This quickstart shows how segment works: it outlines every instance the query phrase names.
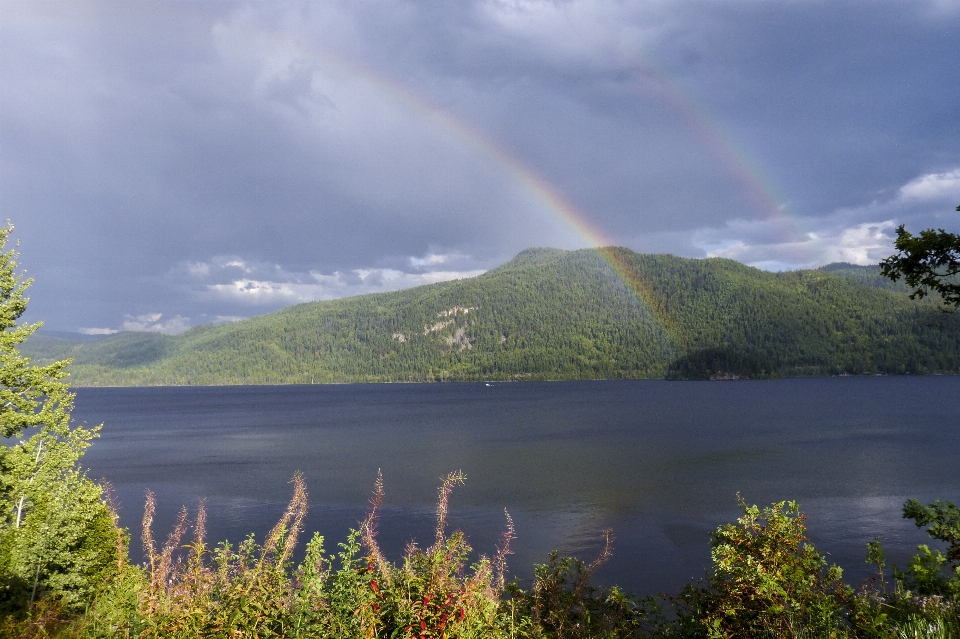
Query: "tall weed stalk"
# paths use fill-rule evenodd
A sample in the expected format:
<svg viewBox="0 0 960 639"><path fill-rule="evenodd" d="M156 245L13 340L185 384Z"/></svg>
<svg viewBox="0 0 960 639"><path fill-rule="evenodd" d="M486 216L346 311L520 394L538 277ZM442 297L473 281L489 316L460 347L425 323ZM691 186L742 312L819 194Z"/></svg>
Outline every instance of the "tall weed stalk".
<svg viewBox="0 0 960 639"><path fill-rule="evenodd" d="M452 473L443 478L438 493L437 520L433 543L423 550L411 541L398 565L389 561L378 546L376 526L384 495L383 480L379 472L367 516L333 555L326 555L323 537L315 533L307 544L304 560L295 567L291 561L307 510L307 489L300 473L293 477L293 497L280 519L260 545L252 535L235 547L224 541L212 549L206 545L206 508L202 501L192 522L187 509L182 509L171 532L159 549L153 535L156 496L147 492L141 536L146 559L142 567L128 566L124 577L106 588L81 621L70 627L71 637L195 638L199 637L380 638L477 638L520 637L519 625L501 606L509 547L514 535L513 523L507 512L507 528L492 559L483 556L469 565L472 550L461 530L447 534L449 499L453 488L466 480L462 472Z"/></svg>

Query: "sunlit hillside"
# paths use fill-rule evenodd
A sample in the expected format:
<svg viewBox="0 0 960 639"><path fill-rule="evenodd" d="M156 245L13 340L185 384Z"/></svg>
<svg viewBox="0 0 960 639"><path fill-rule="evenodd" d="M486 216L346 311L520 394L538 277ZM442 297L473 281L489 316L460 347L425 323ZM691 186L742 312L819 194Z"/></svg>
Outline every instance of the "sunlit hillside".
<svg viewBox="0 0 960 639"><path fill-rule="evenodd" d="M880 277L875 268L838 264L816 270L770 273L724 259L693 260L667 255L641 255L625 249L567 251L530 248L511 261L476 278L441 283L395 292L304 304L232 324L199 326L174 337L150 333L119 333L91 343L37 335L26 349L39 363L72 356L73 385L240 384L480 380L655 378L697 379L846 374L959 372L960 368L960 318L941 313L933 300L911 301L905 288Z"/></svg>

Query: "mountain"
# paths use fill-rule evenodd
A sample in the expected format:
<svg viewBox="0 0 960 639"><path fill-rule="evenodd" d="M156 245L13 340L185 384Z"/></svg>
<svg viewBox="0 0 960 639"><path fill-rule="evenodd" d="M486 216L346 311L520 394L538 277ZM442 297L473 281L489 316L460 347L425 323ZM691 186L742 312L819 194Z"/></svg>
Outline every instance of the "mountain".
<svg viewBox="0 0 960 639"><path fill-rule="evenodd" d="M852 279L865 286L877 288L909 294L913 289L907 285L903 279L895 282L888 278L881 275L878 266L869 266L857 265L844 262L838 262L821 267L817 270Z"/></svg>
<svg viewBox="0 0 960 639"><path fill-rule="evenodd" d="M889 373L960 373L960 315L943 314L930 299L911 301L904 287L879 277L877 268L838 264L815 270L769 273L727 259L688 259L667 255L644 255L620 248L578 250L528 249L509 262L475 278L439 283L401 291L297 305L274 313L229 324L197 326L175 337L150 333L120 333L87 343L37 334L21 349L40 363L72 356L73 385L239 384L470 380L660 378L687 379Z"/></svg>

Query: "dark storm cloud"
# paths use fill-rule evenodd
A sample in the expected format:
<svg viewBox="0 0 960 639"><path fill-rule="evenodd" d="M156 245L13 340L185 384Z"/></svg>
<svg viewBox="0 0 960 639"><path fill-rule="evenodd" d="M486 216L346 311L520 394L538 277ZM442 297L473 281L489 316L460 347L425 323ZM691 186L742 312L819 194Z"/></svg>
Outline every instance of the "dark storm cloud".
<svg viewBox="0 0 960 639"><path fill-rule="evenodd" d="M954 63L960 56L958 3L898 2L881 3L745 2L562 3L497 3L511 37L500 36L506 54L487 56L488 66L439 67L453 77L466 72L493 86L498 103L510 98L509 118L484 103L481 110L494 113L490 126L539 166L548 167L552 180L583 194L584 207L608 215L641 207L660 213L673 224L677 215L695 225L710 218L725 221L741 204L736 198L708 196L715 188L692 188L684 181L730 181L728 160L705 148L703 137L641 70L651 67L662 71L710 127L729 132L734 152L754 159L761 169L759 180L788 200L799 215L825 215L838 207L862 204L924 173L956 166L960 131L960 88ZM614 174L615 189L576 187L583 165L592 165L590 184ZM709 209L690 214L684 195ZM575 149L576 161L560 162ZM675 194L678 185L686 186L687 194Z"/></svg>
<svg viewBox="0 0 960 639"><path fill-rule="evenodd" d="M960 200L960 121L960 2L638 2L493 0L457 2L374 2L5 4L0 27L0 205L17 226L23 263L36 278L30 314L53 328L176 330L196 322L234 319L300 301L401 287L479 272L531 245L583 246L586 242L524 184L503 153L544 179L611 240L639 250L724 255L773 269L844 259L869 262L887 253L893 224L957 226L952 210Z"/></svg>

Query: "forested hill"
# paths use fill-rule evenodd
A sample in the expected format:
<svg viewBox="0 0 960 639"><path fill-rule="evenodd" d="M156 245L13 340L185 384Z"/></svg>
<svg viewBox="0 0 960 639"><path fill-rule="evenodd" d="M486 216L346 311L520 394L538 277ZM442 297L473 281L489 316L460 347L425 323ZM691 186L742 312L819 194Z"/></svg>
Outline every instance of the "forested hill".
<svg viewBox="0 0 960 639"><path fill-rule="evenodd" d="M506 264L474 278L436 284L395 292L304 304L231 324L198 326L177 336L140 333L121 333L90 343L36 334L23 348L38 363L72 356L72 385L241 384L397 381L637 378L750 378L805 375L960 372L960 314L946 315L931 300L910 301L904 288L879 277L876 268L840 264L816 270L770 273L724 259L686 259L668 255L641 255L625 249L582 250L528 249Z"/></svg>

